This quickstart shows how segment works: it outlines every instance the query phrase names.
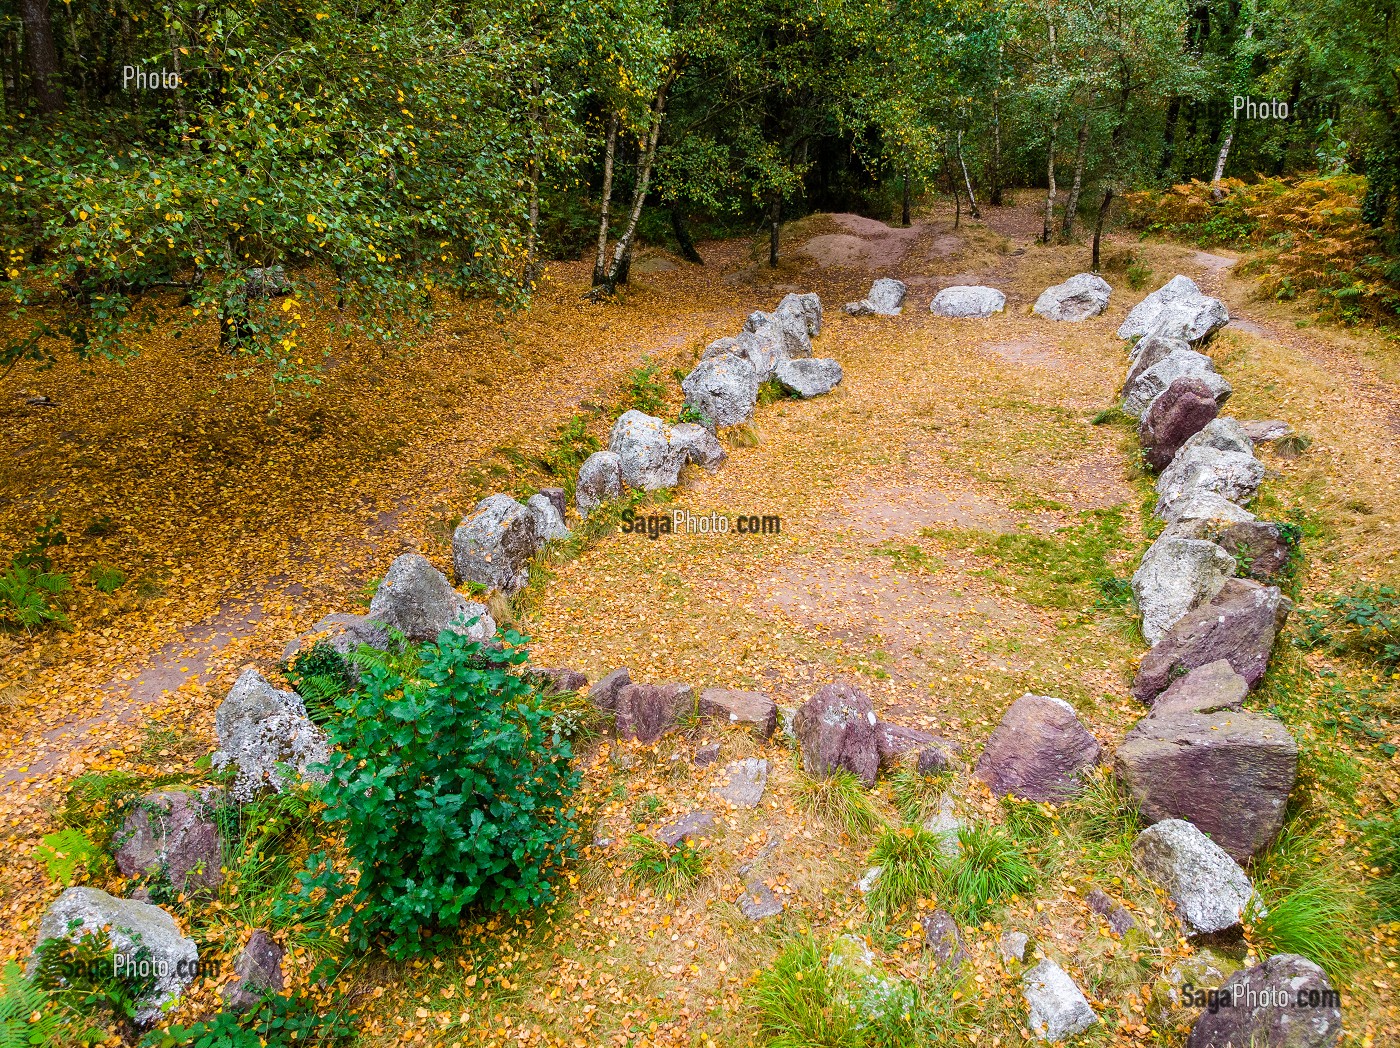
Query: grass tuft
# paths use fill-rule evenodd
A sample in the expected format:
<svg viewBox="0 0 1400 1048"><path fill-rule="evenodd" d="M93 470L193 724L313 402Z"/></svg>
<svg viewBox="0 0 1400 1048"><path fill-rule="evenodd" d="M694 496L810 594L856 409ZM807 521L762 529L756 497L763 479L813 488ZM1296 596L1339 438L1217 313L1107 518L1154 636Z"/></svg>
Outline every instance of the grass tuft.
<svg viewBox="0 0 1400 1048"><path fill-rule="evenodd" d="M661 842L641 834L633 833L629 837L623 852L629 879L635 887L649 887L657 895L675 897L696 883L704 873L704 855L687 842L683 842L673 849Z"/></svg>
<svg viewBox="0 0 1400 1048"><path fill-rule="evenodd" d="M859 1048L864 1042L858 1029L859 1015L850 999L852 976L842 968L830 969L826 963L826 951L815 939L804 937L783 950L770 966L760 970L753 1000L758 1016L759 1028L767 1043L775 1048Z"/></svg>
<svg viewBox="0 0 1400 1048"><path fill-rule="evenodd" d="M894 771L889 780L897 810L906 822L920 823L937 810L950 775L944 773L934 776L924 776L914 767L903 765Z"/></svg>
<svg viewBox="0 0 1400 1048"><path fill-rule="evenodd" d="M1309 873L1288 892L1266 903L1267 913L1260 914L1257 905L1246 912L1245 925L1247 940L1263 956L1285 953L1300 954L1318 964L1334 981L1343 979L1357 968L1361 960L1357 946L1363 939L1356 897L1347 887L1341 870L1329 864Z"/></svg>
<svg viewBox="0 0 1400 1048"><path fill-rule="evenodd" d="M802 809L830 825L837 826L854 838L868 835L882 822L870 799L867 790L858 778L849 771L839 770L826 777L801 776L797 789L797 800Z"/></svg>
<svg viewBox="0 0 1400 1048"><path fill-rule="evenodd" d="M940 851L941 837L916 826L884 829L871 854L871 865L880 867L881 873L865 899L872 910L888 915L896 913L920 898L933 897L939 885L945 860Z"/></svg>
<svg viewBox="0 0 1400 1048"><path fill-rule="evenodd" d="M943 885L949 896L950 909L968 923L979 924L1000 904L1014 897L1028 895L1039 879L1038 871L1021 843L995 826L975 825L962 828L958 835L962 853L952 862Z"/></svg>

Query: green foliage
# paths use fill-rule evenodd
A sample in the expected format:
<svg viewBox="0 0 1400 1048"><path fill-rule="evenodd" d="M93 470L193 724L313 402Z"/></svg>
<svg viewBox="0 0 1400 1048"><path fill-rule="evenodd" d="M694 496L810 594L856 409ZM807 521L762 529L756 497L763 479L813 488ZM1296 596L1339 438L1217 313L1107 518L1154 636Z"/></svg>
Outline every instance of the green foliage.
<svg viewBox="0 0 1400 1048"><path fill-rule="evenodd" d="M712 422L706 414L687 402L682 408L677 419L677 423L692 423L701 425L707 428L712 428Z"/></svg>
<svg viewBox="0 0 1400 1048"><path fill-rule="evenodd" d="M1132 798L1105 768L1086 778L1082 792L1061 808L1058 814L1060 823L1095 863L1126 858L1139 831L1139 810Z"/></svg>
<svg viewBox="0 0 1400 1048"><path fill-rule="evenodd" d="M29 631L51 623L67 626L69 622L65 614L53 604L53 598L71 589L69 578L65 574L45 571L20 565L17 560L0 578L0 621Z"/></svg>
<svg viewBox="0 0 1400 1048"><path fill-rule="evenodd" d="M962 853L949 865L943 886L949 897L949 907L955 915L969 923L978 924L993 912L996 906L1014 897L1027 895L1039 880L1038 872L1021 843L996 827L979 824L961 828L958 833Z"/></svg>
<svg viewBox="0 0 1400 1048"><path fill-rule="evenodd" d="M870 865L880 867L881 872L866 897L867 904L876 912L893 915L919 899L933 896L939 884L945 860L940 850L941 837L917 826L887 827L879 837L870 857Z"/></svg>
<svg viewBox="0 0 1400 1048"><path fill-rule="evenodd" d="M634 409L649 415L659 415L665 407L666 386L658 377L660 366L649 359L644 359L643 364L632 371L624 382L624 405L626 409Z"/></svg>
<svg viewBox="0 0 1400 1048"><path fill-rule="evenodd" d="M85 1033L73 1027L64 1008L37 982L26 978L18 963L11 961L6 963L0 977L0 1048L61 1048L69 1045L95 1043L103 1037L102 1031L90 1030Z"/></svg>
<svg viewBox="0 0 1400 1048"><path fill-rule="evenodd" d="M569 802L579 783L569 744L553 727L550 706L528 681L509 670L529 657L518 634L507 632L507 666L489 665L480 644L453 633L420 649L423 663L411 678L382 665L366 669L356 703L327 727L339 754L323 792L327 822L343 825L346 853L359 878L353 883L332 868L323 855L313 856L303 880L308 893L319 887L330 892L335 921L346 923L351 943L362 950L373 936L382 935L392 956L403 957L434 949L454 931L473 907L516 914L554 898L553 875L574 854L575 812Z"/></svg>
<svg viewBox="0 0 1400 1048"><path fill-rule="evenodd" d="M101 871L106 865L106 853L91 841L78 829L70 827L44 836L33 857L44 864L49 878L67 887L73 885L80 867L90 876Z"/></svg>
<svg viewBox="0 0 1400 1048"><path fill-rule="evenodd" d="M150 1032L141 1042L141 1048L336 1048L351 1041L355 1035L355 1015L345 1013L343 1006L325 1010L307 996L269 995L253 1008L241 1013L226 1010L218 1013L210 1020Z"/></svg>
<svg viewBox="0 0 1400 1048"><path fill-rule="evenodd" d="M1321 598L1321 607L1303 612L1304 632L1302 642L1307 646L1323 646L1337 654L1351 654L1371 659L1385 672L1400 672L1400 590L1388 585L1363 585L1349 594Z"/></svg>
<svg viewBox="0 0 1400 1048"><path fill-rule="evenodd" d="M80 832L97 852L104 853L111 851L113 838L144 794L187 781L188 776L180 773L153 777L146 777L130 772L115 771L87 773L72 780L59 811L59 819L66 826Z"/></svg>
<svg viewBox="0 0 1400 1048"><path fill-rule="evenodd" d="M1400 808L1361 822L1362 839L1367 855L1372 879L1368 887L1383 920L1400 920Z"/></svg>
<svg viewBox="0 0 1400 1048"><path fill-rule="evenodd" d="M1126 272L1129 287L1135 291L1141 291L1153 277L1153 270L1140 260L1134 259L1128 266Z"/></svg>
<svg viewBox="0 0 1400 1048"><path fill-rule="evenodd" d="M758 387L757 406L766 406L786 399L790 399L794 396L774 378L769 378Z"/></svg>
<svg viewBox="0 0 1400 1048"><path fill-rule="evenodd" d="M126 575L118 569L104 564L96 563L89 568L89 582L98 590L106 594L112 594L126 582Z"/></svg>
<svg viewBox="0 0 1400 1048"><path fill-rule="evenodd" d="M1060 527L1052 537L1021 532L990 535L977 531L955 530L936 532L941 538L969 546L979 555L996 558L998 567L983 572L1003 583L1015 578L1014 589L1018 597L1035 606L1066 609L1084 606L1087 588L1112 575L1108 560L1110 554L1126 547L1123 514L1119 508L1091 510L1081 514L1081 523Z"/></svg>
<svg viewBox="0 0 1400 1048"><path fill-rule="evenodd" d="M579 468L589 456L601 448L601 442L587 431L587 418L576 413L569 421L559 428L552 446L540 461L546 473L558 481L569 498L573 497Z"/></svg>
<svg viewBox="0 0 1400 1048"><path fill-rule="evenodd" d="M854 838L866 836L882 823L864 785L854 774L845 770L837 770L826 776L800 776L797 787L797 800L800 807L827 824L840 828Z"/></svg>
<svg viewBox="0 0 1400 1048"><path fill-rule="evenodd" d="M673 848L642 834L634 833L629 835L623 854L629 879L634 886L650 888L657 895L674 898L696 883L703 874L705 866L704 854L685 840Z"/></svg>
<svg viewBox="0 0 1400 1048"><path fill-rule="evenodd" d="M67 1010L98 1027L114 1023L129 1032L135 1029L137 1012L153 995L157 979L149 950L138 942L119 969L112 943L106 929L82 934L75 939L62 937L45 940L37 949L33 981Z"/></svg>
<svg viewBox="0 0 1400 1048"><path fill-rule="evenodd" d="M1096 605L1108 609L1122 609L1131 607L1134 599L1130 579L1110 575L1097 577L1093 582L1101 595Z"/></svg>
<svg viewBox="0 0 1400 1048"><path fill-rule="evenodd" d="M319 640L308 649L298 652L284 669L284 674L294 690L303 698L309 717L322 726L336 716L336 702L353 694L356 684L356 680L345 660L327 640Z"/></svg>
<svg viewBox="0 0 1400 1048"><path fill-rule="evenodd" d="M662 808L664 803L660 797L655 794L649 793L639 797L632 811L632 819L635 824L641 824L651 821Z"/></svg>
<svg viewBox="0 0 1400 1048"><path fill-rule="evenodd" d="M1343 979L1358 967L1361 960L1357 944L1365 939L1354 896L1340 868L1329 864L1307 870L1287 891L1274 897L1265 897L1265 913L1253 902L1247 910L1244 921L1249 942L1264 956L1285 953L1300 954L1315 962L1335 980Z"/></svg>
<svg viewBox="0 0 1400 1048"><path fill-rule="evenodd" d="M938 558L930 555L918 545L910 543L903 544L890 541L870 547L870 553L875 556L888 558L895 570L922 574L938 571L940 565Z"/></svg>
<svg viewBox="0 0 1400 1048"><path fill-rule="evenodd" d="M1116 425L1136 429L1140 421L1116 406L1100 410L1089 419L1093 425Z"/></svg>
<svg viewBox="0 0 1400 1048"><path fill-rule="evenodd" d="M50 514L36 530L34 539L13 558L13 566L34 569L39 573L49 573L54 565L48 551L54 548L67 545L68 540L65 532L60 529L60 517L56 514Z"/></svg>
<svg viewBox="0 0 1400 1048"><path fill-rule="evenodd" d="M767 1042L777 1048L860 1048L859 1016L850 998L851 977L845 969L828 967L825 950L812 937L804 937L783 950L770 966L760 969L753 999L759 1018L759 1027Z"/></svg>

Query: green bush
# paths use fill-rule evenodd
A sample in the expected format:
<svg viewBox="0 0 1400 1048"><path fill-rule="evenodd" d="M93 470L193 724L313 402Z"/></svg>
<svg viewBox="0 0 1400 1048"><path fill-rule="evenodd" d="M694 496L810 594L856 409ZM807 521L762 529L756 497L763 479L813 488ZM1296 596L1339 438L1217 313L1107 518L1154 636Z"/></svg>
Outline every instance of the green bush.
<svg viewBox="0 0 1400 1048"><path fill-rule="evenodd" d="M884 829L872 852L870 863L881 871L867 896L867 902L873 910L890 916L907 907L921 897L933 897L941 880L944 859L939 848L943 842L940 836L917 826Z"/></svg>
<svg viewBox="0 0 1400 1048"><path fill-rule="evenodd" d="M962 828L958 834L961 852L948 871L944 885L950 895L950 909L969 923L976 924L985 919L997 905L1011 898L1028 894L1038 881L1040 875L1020 843L994 826L975 825Z"/></svg>
<svg viewBox="0 0 1400 1048"><path fill-rule="evenodd" d="M107 932L103 929L72 940L64 937L45 940L37 950L33 979L36 985L70 1013L97 1027L115 1025L129 1035L135 1032L137 1011L155 992L156 976L151 965L142 963L151 960L148 949L138 944L132 956L131 971L147 971L144 975L118 974L114 949Z"/></svg>
<svg viewBox="0 0 1400 1048"><path fill-rule="evenodd" d="M99 563L94 563L89 570L89 580L92 585L101 592L107 594L112 594L126 582L126 575L118 569Z"/></svg>
<svg viewBox="0 0 1400 1048"><path fill-rule="evenodd" d="M346 924L351 943L363 949L374 936L383 936L393 957L411 956L437 947L473 907L516 913L553 899L552 874L575 853L576 811L568 805L579 783L568 741L552 728L552 709L529 681L510 671L528 658L520 635L508 631L503 665L488 665L480 645L461 635L444 634L439 644L422 646L423 663L408 680L389 664L366 669L354 704L342 704L342 716L327 727L339 754L322 793L328 822L344 824L346 853L358 876L353 885L320 854L312 856L302 882L308 898L317 886L327 889L335 922Z"/></svg>
<svg viewBox="0 0 1400 1048"><path fill-rule="evenodd" d="M343 657L325 640L320 640L308 649L297 654L284 669L284 674L293 688L302 698L311 721L323 726L336 716L336 701L354 692L356 680Z"/></svg>
<svg viewBox="0 0 1400 1048"><path fill-rule="evenodd" d="M624 384L624 399L627 407L638 410L650 415L657 415L663 410L666 391L666 385L658 379L659 365L646 358L643 363L630 374Z"/></svg>
<svg viewBox="0 0 1400 1048"><path fill-rule="evenodd" d="M704 854L684 840L674 849L667 847L664 843L641 834L633 833L629 837L624 856L628 863L628 878L635 887L649 886L657 895L676 896L697 882L704 872Z"/></svg>
<svg viewBox="0 0 1400 1048"><path fill-rule="evenodd" d="M53 996L35 981L27 978L18 964L13 961L6 963L0 977L0 1045L4 1048L56 1048L78 1044L99 1043L105 1036L103 1032L94 1030L82 1031L74 1030L68 1020L72 1018Z"/></svg>
<svg viewBox="0 0 1400 1048"><path fill-rule="evenodd" d="M836 826L855 838L867 835L879 825L881 820L862 782L849 771L837 770L827 776L801 776L797 786L797 798L800 808L829 824Z"/></svg>

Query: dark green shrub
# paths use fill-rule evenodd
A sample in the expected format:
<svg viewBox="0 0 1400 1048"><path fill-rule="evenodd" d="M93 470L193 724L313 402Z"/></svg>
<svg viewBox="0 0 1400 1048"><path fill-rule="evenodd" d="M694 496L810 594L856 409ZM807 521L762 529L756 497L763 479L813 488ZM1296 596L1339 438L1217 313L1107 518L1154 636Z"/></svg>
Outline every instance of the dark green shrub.
<svg viewBox="0 0 1400 1048"><path fill-rule="evenodd" d="M354 691L356 681L344 658L325 640L320 640L308 649L297 654L284 669L284 674L295 691L301 696L312 721L323 726L336 715L336 701Z"/></svg>
<svg viewBox="0 0 1400 1048"><path fill-rule="evenodd" d="M553 899L552 874L574 854L575 810L568 805L581 777L571 768L572 748L554 727L553 711L531 683L511 670L528 659L521 636L508 631L506 652L489 665L479 644L451 633L420 649L424 661L408 680L386 664L366 669L354 704L342 703L342 716L327 727L339 754L323 792L327 822L344 824L346 852L359 877L353 885L315 854L304 888L326 887L335 922L346 924L352 943L363 949L373 936L384 936L389 953L400 958L434 948L474 908L515 913Z"/></svg>
<svg viewBox="0 0 1400 1048"><path fill-rule="evenodd" d="M111 941L105 929L72 939L64 938L47 939L38 947L33 977L34 984L70 1012L97 1027L114 1024L129 1034L136 1030L136 1016L142 1004L153 995L157 978L150 961L149 951L139 944L131 958L134 963L121 971L147 972L143 975L119 973Z"/></svg>
<svg viewBox="0 0 1400 1048"><path fill-rule="evenodd" d="M1371 658L1386 672L1400 672L1400 590L1388 585L1358 587L1353 593L1325 598L1320 608L1303 612L1305 630L1302 642L1308 646L1326 646L1337 654L1349 653Z"/></svg>

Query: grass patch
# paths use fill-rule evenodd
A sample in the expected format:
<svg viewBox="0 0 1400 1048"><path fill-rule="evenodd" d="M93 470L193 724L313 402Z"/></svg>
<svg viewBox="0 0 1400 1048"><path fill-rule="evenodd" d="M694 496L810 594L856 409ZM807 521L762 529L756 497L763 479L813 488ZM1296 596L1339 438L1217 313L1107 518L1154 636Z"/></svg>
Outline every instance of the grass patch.
<svg viewBox="0 0 1400 1048"><path fill-rule="evenodd" d="M904 821L911 823L920 823L937 810L949 776L946 772L935 776L926 776L918 772L916 768L905 765L896 769L889 780L896 807Z"/></svg>
<svg viewBox="0 0 1400 1048"><path fill-rule="evenodd" d="M1091 417L1090 422L1094 425L1115 425L1136 430L1139 425L1139 420L1116 406L1099 411Z"/></svg>
<svg viewBox="0 0 1400 1048"><path fill-rule="evenodd" d="M1023 844L1002 830L988 825L974 825L960 829L958 835L962 853L951 863L944 882L950 909L967 923L979 924L1003 902L1029 893L1039 880L1039 875Z"/></svg>
<svg viewBox="0 0 1400 1048"><path fill-rule="evenodd" d="M826 963L826 950L813 938L805 937L783 950L769 967L761 969L753 996L760 1031L766 1042L776 1048L859 1048L864 1042L859 1030L859 1015L850 1000L851 976L842 968L830 969Z"/></svg>
<svg viewBox="0 0 1400 1048"><path fill-rule="evenodd" d="M1366 888L1377 906L1382 920L1400 920L1400 807L1387 814L1366 820L1361 823L1362 841L1369 863L1369 871L1373 879Z"/></svg>
<svg viewBox="0 0 1400 1048"><path fill-rule="evenodd" d="M883 831L871 854L870 863L882 870L866 899L872 909L886 915L894 914L910 905L916 900L933 896L937 890L942 874L943 857L940 851L941 837L916 826L890 827Z"/></svg>
<svg viewBox="0 0 1400 1048"><path fill-rule="evenodd" d="M1130 853L1132 843L1139 831L1139 807L1106 769L1101 769L1085 780L1083 791L1060 811L1060 821L1068 833L1096 864L1124 858Z"/></svg>
<svg viewBox="0 0 1400 1048"><path fill-rule="evenodd" d="M629 374L623 384L624 409L634 409L650 415L659 415L665 406L666 387L659 377L661 365L653 362L648 358L644 358L643 363Z"/></svg>
<svg viewBox="0 0 1400 1048"><path fill-rule="evenodd" d="M876 828L882 821L861 781L849 771L838 770L827 777L800 776L797 788L797 802L803 810L830 825L838 827L854 838L866 836Z"/></svg>
<svg viewBox="0 0 1400 1048"><path fill-rule="evenodd" d="M936 572L941 565L939 559L931 555L916 544L901 544L890 541L869 548L871 555L890 559L893 569L898 571L922 574Z"/></svg>
<svg viewBox="0 0 1400 1048"><path fill-rule="evenodd" d="M1114 577L1108 560L1112 554L1127 548L1122 508L1088 510L1080 515L1080 522L1057 529L1052 536L1023 533L989 535L973 530L937 531L938 537L970 549L977 555L996 559L997 567L982 569L979 573L1009 587L1019 598L1034 606L1061 609L1082 608L1093 602L1087 596L1096 589L1098 580Z"/></svg>
<svg viewBox="0 0 1400 1048"><path fill-rule="evenodd" d="M633 833L629 837L623 852L628 878L635 887L648 887L657 895L674 898L698 882L704 871L704 855L687 842L682 842L673 849L661 842L641 834Z"/></svg>
<svg viewBox="0 0 1400 1048"><path fill-rule="evenodd" d="M1245 916L1246 937L1262 957L1284 953L1300 954L1317 963L1334 980L1340 981L1358 967L1360 959L1357 947L1362 931L1354 893L1344 884L1340 869L1330 864L1309 873L1292 889L1272 900L1266 899L1266 912L1261 914L1256 905Z"/></svg>

